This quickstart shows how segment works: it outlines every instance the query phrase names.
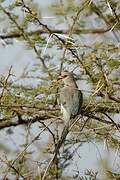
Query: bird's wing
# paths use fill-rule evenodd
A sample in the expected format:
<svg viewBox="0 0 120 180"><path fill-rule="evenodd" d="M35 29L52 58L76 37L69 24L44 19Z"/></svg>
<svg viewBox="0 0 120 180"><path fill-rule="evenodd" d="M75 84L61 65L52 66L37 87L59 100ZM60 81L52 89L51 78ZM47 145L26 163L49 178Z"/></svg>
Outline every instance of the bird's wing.
<svg viewBox="0 0 120 180"><path fill-rule="evenodd" d="M73 94L72 101L73 104L72 109L72 114L73 116L79 114L80 112L83 100L83 98L82 94L80 90L75 89Z"/></svg>
<svg viewBox="0 0 120 180"><path fill-rule="evenodd" d="M83 100L82 94L80 90L69 87L64 87L66 88L63 88L60 94L61 108L61 110L63 114L64 119L67 121L72 117L73 117L80 113L81 107Z"/></svg>
<svg viewBox="0 0 120 180"><path fill-rule="evenodd" d="M66 110L70 115L71 113L72 101L72 97L73 95L69 88L63 88L61 92L60 93L60 100L62 107L62 108L66 109Z"/></svg>

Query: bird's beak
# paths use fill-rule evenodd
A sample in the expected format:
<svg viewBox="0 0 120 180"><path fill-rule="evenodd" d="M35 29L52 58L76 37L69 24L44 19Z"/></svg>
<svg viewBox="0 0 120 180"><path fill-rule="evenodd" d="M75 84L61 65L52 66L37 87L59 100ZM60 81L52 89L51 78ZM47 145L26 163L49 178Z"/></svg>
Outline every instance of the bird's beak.
<svg viewBox="0 0 120 180"><path fill-rule="evenodd" d="M58 81L63 79L63 78L60 74L58 77Z"/></svg>
<svg viewBox="0 0 120 180"><path fill-rule="evenodd" d="M58 78L58 80L62 80L67 77L63 75L59 75Z"/></svg>

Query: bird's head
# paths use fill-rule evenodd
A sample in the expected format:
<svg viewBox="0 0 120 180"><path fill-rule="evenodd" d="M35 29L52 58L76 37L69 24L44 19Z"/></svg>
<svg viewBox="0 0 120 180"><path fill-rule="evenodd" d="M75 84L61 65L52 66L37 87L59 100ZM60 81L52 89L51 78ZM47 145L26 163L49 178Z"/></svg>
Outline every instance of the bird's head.
<svg viewBox="0 0 120 180"><path fill-rule="evenodd" d="M60 73L62 74L59 76L60 77L58 78L64 82L64 85L69 86L73 86L73 84L75 88L77 86L72 72L64 71Z"/></svg>

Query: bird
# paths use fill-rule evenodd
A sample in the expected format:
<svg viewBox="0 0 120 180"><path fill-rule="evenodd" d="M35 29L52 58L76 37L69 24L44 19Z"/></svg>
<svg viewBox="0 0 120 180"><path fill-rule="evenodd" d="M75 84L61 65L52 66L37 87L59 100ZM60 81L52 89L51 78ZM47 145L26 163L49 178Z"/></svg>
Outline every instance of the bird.
<svg viewBox="0 0 120 180"><path fill-rule="evenodd" d="M56 143L55 146L55 150L54 155L50 162L49 163L47 168L42 178L42 180L44 180L46 176L46 174L49 169L54 162L58 163L57 162L57 156L59 152L59 150L64 142L68 133L69 133L69 129L72 124L76 119L74 118L81 112L81 108L83 101L83 97L82 93L78 88L77 84L75 80L72 72L64 71L63 71L59 77L58 79L59 81L62 80L64 85L62 89L60 91L60 95L61 111L63 115L63 118L65 125L61 134L60 140L59 138L57 145Z"/></svg>
<svg viewBox="0 0 120 180"><path fill-rule="evenodd" d="M78 88L77 84L75 80L72 72L69 72L66 71L62 72L59 78L63 81L64 85L65 86L61 89L60 94L61 110L65 124L67 124L71 118L73 118L80 113L83 100L83 96L81 91Z"/></svg>
<svg viewBox="0 0 120 180"><path fill-rule="evenodd" d="M81 108L83 101L83 95L81 91L78 88L77 84L75 80L72 72L64 71L63 71L59 77L59 80L62 80L64 85L62 89L60 91L60 98L61 108L61 112L63 115L63 120L65 125L63 130L61 136L60 140L59 140L55 150L56 156L58 153L60 148L64 142L68 133L69 133L69 128L74 121L75 121L75 117L81 112Z"/></svg>

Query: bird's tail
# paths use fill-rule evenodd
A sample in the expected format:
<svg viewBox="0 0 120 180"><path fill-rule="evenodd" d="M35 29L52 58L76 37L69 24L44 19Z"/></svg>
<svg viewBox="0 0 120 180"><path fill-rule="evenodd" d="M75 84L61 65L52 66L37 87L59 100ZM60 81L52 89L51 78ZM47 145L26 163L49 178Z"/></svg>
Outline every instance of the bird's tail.
<svg viewBox="0 0 120 180"><path fill-rule="evenodd" d="M57 154L58 154L61 147L64 142L69 131L69 124L67 124L64 128L62 132L61 137L56 146L55 151L54 160L57 156Z"/></svg>

